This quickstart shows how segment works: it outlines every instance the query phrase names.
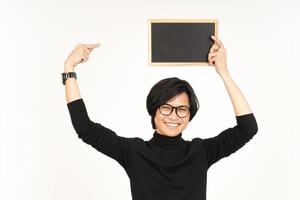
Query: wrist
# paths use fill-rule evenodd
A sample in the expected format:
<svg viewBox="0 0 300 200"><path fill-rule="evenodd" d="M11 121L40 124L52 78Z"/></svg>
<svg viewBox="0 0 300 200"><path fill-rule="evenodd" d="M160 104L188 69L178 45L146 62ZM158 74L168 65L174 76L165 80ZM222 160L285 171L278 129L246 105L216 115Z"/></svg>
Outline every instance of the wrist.
<svg viewBox="0 0 300 200"><path fill-rule="evenodd" d="M67 69L74 70L75 65L74 64L69 62L69 60L66 60L64 63L64 68Z"/></svg>
<svg viewBox="0 0 300 200"><path fill-rule="evenodd" d="M64 70L64 72L74 72L74 67L69 65L65 65Z"/></svg>
<svg viewBox="0 0 300 200"><path fill-rule="evenodd" d="M227 70L218 71L218 73L221 77L226 76L230 76L230 74L228 70L226 69Z"/></svg>

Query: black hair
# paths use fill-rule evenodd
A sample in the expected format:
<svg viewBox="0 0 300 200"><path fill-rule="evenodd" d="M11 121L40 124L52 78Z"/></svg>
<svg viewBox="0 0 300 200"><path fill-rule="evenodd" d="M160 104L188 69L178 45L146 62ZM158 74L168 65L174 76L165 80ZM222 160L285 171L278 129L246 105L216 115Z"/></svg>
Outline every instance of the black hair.
<svg viewBox="0 0 300 200"><path fill-rule="evenodd" d="M146 103L147 109L148 112L151 117L152 128L156 130L156 126L154 120L156 112L159 106L167 102L176 96L181 94L182 93L186 92L188 96L189 100L190 112L190 116L189 121L191 121L196 114L199 108L199 103L196 95L193 89L190 84L186 81L178 78L176 77L172 77L170 78L162 79L153 86L148 94Z"/></svg>

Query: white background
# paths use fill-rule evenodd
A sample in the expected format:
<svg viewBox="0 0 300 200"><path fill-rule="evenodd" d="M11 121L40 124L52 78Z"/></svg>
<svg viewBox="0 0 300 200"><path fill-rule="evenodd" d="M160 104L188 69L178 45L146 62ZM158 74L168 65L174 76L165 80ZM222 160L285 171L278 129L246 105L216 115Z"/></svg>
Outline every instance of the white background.
<svg viewBox="0 0 300 200"><path fill-rule="evenodd" d="M146 97L151 87L162 78L174 76L187 80L193 87L200 101L200 109L183 134L184 139L189 140L195 137L207 138L216 135L226 128L236 125L234 111L222 80L212 67L151 67L147 66L148 52L148 28L147 19L152 18L211 18L219 20L219 37L227 49L228 67L233 79L244 93L257 119L259 130L256 136L242 149L212 166L208 172L207 195L209 200L229 199L234 200L261 200L265 199L282 200L299 200L300 161L299 157L300 125L299 112L300 92L299 37L300 5L296 0L274 1L269 0L253 1L190 0L148 1L88 1L54 0L38 1L1 1L0 6L0 92L0 200L55 200L72 199L105 200L131 199L129 179L121 166L114 160L102 154L80 140L74 131L66 105L65 89L61 82L64 61L77 43L92 43L101 42L101 46L93 51L87 63L76 66L79 87L90 117L94 121L99 122L115 131L118 135L129 137L136 136L148 141L152 136L153 132L146 108Z"/></svg>

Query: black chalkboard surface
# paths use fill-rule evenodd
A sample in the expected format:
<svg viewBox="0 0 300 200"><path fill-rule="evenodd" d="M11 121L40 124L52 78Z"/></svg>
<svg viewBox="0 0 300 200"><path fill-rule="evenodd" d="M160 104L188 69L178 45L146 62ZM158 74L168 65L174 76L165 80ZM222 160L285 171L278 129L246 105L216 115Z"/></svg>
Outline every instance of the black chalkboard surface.
<svg viewBox="0 0 300 200"><path fill-rule="evenodd" d="M211 38L212 35L217 36L217 29L218 21L215 19L148 19L149 29L149 65L208 65L208 59L207 57L210 49L213 44L213 40Z"/></svg>

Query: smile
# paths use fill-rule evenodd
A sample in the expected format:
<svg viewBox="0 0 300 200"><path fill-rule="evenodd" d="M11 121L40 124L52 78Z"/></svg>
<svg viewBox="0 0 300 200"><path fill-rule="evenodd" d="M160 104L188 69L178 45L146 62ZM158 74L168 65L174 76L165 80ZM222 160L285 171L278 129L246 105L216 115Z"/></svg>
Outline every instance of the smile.
<svg viewBox="0 0 300 200"><path fill-rule="evenodd" d="M168 126L177 127L181 124L177 123L171 123L166 122L164 123Z"/></svg>

